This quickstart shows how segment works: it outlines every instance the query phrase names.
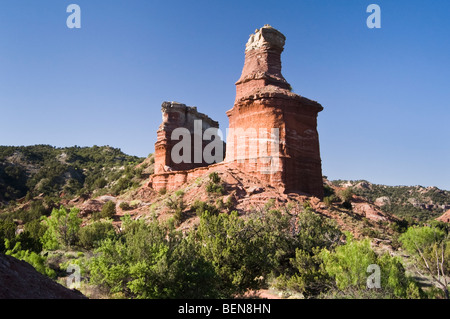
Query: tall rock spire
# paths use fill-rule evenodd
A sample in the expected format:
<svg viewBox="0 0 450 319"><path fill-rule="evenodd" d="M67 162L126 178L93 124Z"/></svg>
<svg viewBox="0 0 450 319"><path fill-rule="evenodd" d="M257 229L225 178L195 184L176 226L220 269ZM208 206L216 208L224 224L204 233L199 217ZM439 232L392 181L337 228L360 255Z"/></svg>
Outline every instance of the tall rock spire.
<svg viewBox="0 0 450 319"><path fill-rule="evenodd" d="M288 82L284 78L281 72L281 55L283 51L286 38L283 34L269 25L265 25L250 36L245 49L245 61L241 77L236 83L236 99L233 108L227 112L230 131L227 138L226 162L236 164L240 169L288 192L295 192L323 198L323 188L319 140L317 129L317 115L323 108L319 103L293 93Z"/></svg>
<svg viewBox="0 0 450 319"><path fill-rule="evenodd" d="M262 88L269 85L275 86L279 88L289 90L290 86L281 73L281 54L283 51L286 38L282 33L269 25L266 25L261 28L256 30L254 34L251 34L246 46L245 53L245 61L243 70L240 78L236 83L236 101L241 98L247 96L259 88Z"/></svg>

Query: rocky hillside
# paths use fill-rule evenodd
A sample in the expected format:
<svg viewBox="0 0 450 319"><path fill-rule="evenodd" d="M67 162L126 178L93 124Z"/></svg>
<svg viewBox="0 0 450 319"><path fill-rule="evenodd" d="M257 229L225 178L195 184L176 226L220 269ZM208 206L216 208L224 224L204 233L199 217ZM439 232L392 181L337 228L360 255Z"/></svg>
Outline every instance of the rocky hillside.
<svg viewBox="0 0 450 319"><path fill-rule="evenodd" d="M436 219L442 222L450 223L450 210L447 211L442 215L438 218Z"/></svg>
<svg viewBox="0 0 450 319"><path fill-rule="evenodd" d="M27 199L40 195L54 197L70 197L108 188L113 192L118 193L132 183L130 179L119 181L127 167L131 166L128 174L136 164L140 163L143 159L125 154L118 149L107 146L57 148L47 145L36 145L34 146L20 147L0 146L0 204L21 199L27 195Z"/></svg>
<svg viewBox="0 0 450 319"><path fill-rule="evenodd" d="M331 193L336 194L334 200L330 203L324 203L317 198L304 196L293 193L285 194L273 187L260 181L236 168L219 166L213 173L207 173L197 178L194 182L185 184L176 191L156 191L147 186L147 180L142 180L141 186L117 196L106 195L93 198L78 198L66 203L79 209L87 224L95 218L105 204L110 201L114 202L116 211L115 224L120 228L120 218L128 214L134 219L150 219L156 218L162 221L172 220L176 227L186 232L198 226L199 220L199 212L206 210L217 212L228 213L234 210L242 216L250 215L270 210L277 210L288 213L292 216L300 216L306 207L310 207L316 212L335 221L341 230L352 232L357 238L367 237L374 238L376 243L390 243L395 233L396 225L401 223L401 219L380 209L380 207L359 196L353 195L348 201L340 195L342 187L331 186ZM325 184L332 184L325 180Z"/></svg>
<svg viewBox="0 0 450 319"><path fill-rule="evenodd" d="M420 221L435 219L450 208L450 192L433 187L426 188L419 186L389 186L373 184L366 181L329 181L324 178L325 196L324 202L296 194L285 194L268 184L263 184L255 178L236 168L218 167L213 177L208 174L198 177L194 183L186 184L175 192L155 191L147 186L148 178L153 172L154 158L152 154L145 160L123 154L120 150L108 147L78 148L56 148L41 145L30 147L0 147L0 187L3 187L0 197L23 196L26 190L27 196L14 201L0 209L1 219L10 219L24 225L44 214L48 215L54 207L61 205L79 208L87 224L90 219L98 217L104 205L111 200L115 205L115 221L120 224L120 216L129 215L135 218L149 218L156 215L160 219L172 219L182 229L187 229L198 222L196 209L201 205L224 212L236 210L243 215L269 207L297 214L302 211L304 205L309 205L318 212L335 220L344 230L348 230L357 235L368 235L386 239L390 237L391 224L401 223L404 219ZM70 191L69 185L77 185L76 190ZM4 192L5 188L14 191Z"/></svg>
<svg viewBox="0 0 450 319"><path fill-rule="evenodd" d="M391 225L403 222L424 221L437 218L450 208L450 192L433 187L426 188L419 186L389 186L373 184L366 181L329 181L324 178L325 196L324 202L296 194L285 194L268 184L263 184L255 178L236 168L218 167L216 173L198 177L194 183L186 184L175 192L155 191L146 185L153 170L154 158L152 154L145 160L123 154L120 150L109 147L80 148L76 147L59 149L43 145L28 147L0 147L0 197L5 203L0 209L1 219L15 220L21 226L49 213L52 209L61 205L79 208L87 224L90 219L98 217L104 205L111 200L115 205L115 223L119 223L122 215L149 218L156 215L160 219L172 219L182 229L187 229L198 222L196 211L199 205L224 212L236 210L243 215L269 207L297 214L302 211L304 205L309 205L318 212L336 220L341 227L358 235L368 235L385 239L389 237ZM5 206L7 199L11 201Z"/></svg>
<svg viewBox="0 0 450 319"><path fill-rule="evenodd" d="M450 191L446 190L442 190L436 187L410 186L390 186L374 184L364 180L354 181L338 180L331 183L336 187L342 187L351 188L355 194L363 198L368 202L375 205L380 208L383 212L405 218L412 218L424 221L437 218L450 209Z"/></svg>

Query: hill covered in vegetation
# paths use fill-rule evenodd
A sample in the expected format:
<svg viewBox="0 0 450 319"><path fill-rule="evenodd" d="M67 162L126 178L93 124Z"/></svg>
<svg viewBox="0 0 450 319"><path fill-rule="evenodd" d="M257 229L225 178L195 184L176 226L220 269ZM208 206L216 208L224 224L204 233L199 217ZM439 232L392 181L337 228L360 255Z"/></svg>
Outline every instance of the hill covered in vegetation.
<svg viewBox="0 0 450 319"><path fill-rule="evenodd" d="M380 207L382 211L403 218L414 218L422 221L426 221L434 219L440 216L445 212L450 209L450 191L446 190L442 190L436 187L410 186L390 186L371 183L365 180L350 181L348 180L336 180L331 183L338 187L342 187L351 188L354 194L362 197L368 201Z"/></svg>
<svg viewBox="0 0 450 319"><path fill-rule="evenodd" d="M131 178L120 180L125 170L129 174L136 164L142 162L143 158L126 155L121 150L107 146L80 147L76 146L63 148L58 148L47 145L37 145L33 146L0 146L0 203L15 201L26 196L28 199L40 195L52 197L59 197L64 196L71 197L107 188L114 192L118 193L132 184Z"/></svg>

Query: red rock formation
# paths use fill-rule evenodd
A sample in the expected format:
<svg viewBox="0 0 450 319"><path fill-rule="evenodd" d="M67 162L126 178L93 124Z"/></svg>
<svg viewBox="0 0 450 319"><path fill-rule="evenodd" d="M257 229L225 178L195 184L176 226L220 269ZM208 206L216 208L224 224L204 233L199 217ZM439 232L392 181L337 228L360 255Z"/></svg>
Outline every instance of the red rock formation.
<svg viewBox="0 0 450 319"><path fill-rule="evenodd" d="M210 172L214 172L216 168L223 166L224 162L203 167L199 167L194 169L186 170L173 171L156 174L152 175L149 185L153 189L158 191L163 189L168 190L175 190L182 186L183 184L191 182L197 178Z"/></svg>
<svg viewBox="0 0 450 319"><path fill-rule="evenodd" d="M270 85L289 90L290 86L281 74L281 54L284 49L285 40L285 36L275 29L267 25L263 26L265 27L255 31L250 37L246 45L245 55L246 54L244 66L241 77L236 83L236 101L248 95L257 88L262 88Z"/></svg>
<svg viewBox="0 0 450 319"><path fill-rule="evenodd" d="M317 114L324 108L316 102L292 93L289 84L281 74L281 55L285 41L284 35L267 25L252 34L246 46L245 61L241 77L236 83L236 100L233 108L227 112L229 119L229 129L226 150L225 166L236 168L257 178L261 181L288 192L296 192L323 198L323 189L321 165L317 127ZM151 178L150 185L155 189L174 189L194 177L199 173L204 173L204 168L196 172L196 168L208 166L205 162L195 163L173 163L171 150L178 141L170 138L174 129L180 127L188 128L191 134L195 137L194 119L203 119L203 131L209 127L218 127L218 124L196 110L181 104L164 102L163 107L163 122L158 131L158 139L155 145L155 175ZM192 145L193 153L198 151L199 146ZM206 144L202 144L202 150Z"/></svg>
<svg viewBox="0 0 450 319"><path fill-rule="evenodd" d="M242 170L252 174L267 182L286 190L303 193L323 198L323 189L321 164L317 126L317 115L323 108L319 103L290 92L290 86L281 74L281 56L286 38L278 31L270 26L266 25L251 35L246 47L244 68L241 77L236 83L236 99L233 108L227 112L229 119L230 132L227 139L226 162L235 164ZM274 128L278 133L278 137L274 134L269 134ZM233 130L239 132L234 134Z"/></svg>
<svg viewBox="0 0 450 319"><path fill-rule="evenodd" d="M155 174L171 171L188 170L198 167L203 167L209 165L201 155L198 159L195 154L202 155L204 147L211 141L203 140L203 134L207 128L219 128L218 122L214 121L204 114L197 112L196 107L190 107L183 104L172 102L164 102L162 105L163 120L157 132L157 141L155 144ZM179 163L174 162L172 154L172 148L183 139L172 139L172 134L176 128L183 128L188 130L191 137L191 153L190 160ZM196 128L196 120L200 120L200 126ZM195 143L196 139L200 143Z"/></svg>

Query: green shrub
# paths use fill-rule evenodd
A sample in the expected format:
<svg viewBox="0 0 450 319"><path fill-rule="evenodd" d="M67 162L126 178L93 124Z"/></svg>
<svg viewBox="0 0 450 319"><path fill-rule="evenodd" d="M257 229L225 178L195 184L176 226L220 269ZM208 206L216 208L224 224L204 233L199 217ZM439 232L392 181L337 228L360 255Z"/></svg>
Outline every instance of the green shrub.
<svg viewBox="0 0 450 319"><path fill-rule="evenodd" d="M290 271L286 271L276 278L274 285L277 289L282 290L291 291L302 294L307 297L316 296L327 290L332 283L332 279L323 268L323 263L320 257L320 247L315 247L309 252L297 247L295 251L295 257L290 259L290 265L293 269Z"/></svg>
<svg viewBox="0 0 450 319"><path fill-rule="evenodd" d="M445 276L450 272L450 235L444 230L439 227L426 227L411 227L404 233L400 236L399 240L402 244L402 245L412 256L416 266L416 271L420 274L423 272L431 275L433 284L442 291L446 299L450 299L449 290L449 283ZM436 224L437 226L441 226L440 224Z"/></svg>
<svg viewBox="0 0 450 319"><path fill-rule="evenodd" d="M302 205L304 210L312 210L312 208L311 204L309 200L306 200Z"/></svg>
<svg viewBox="0 0 450 319"><path fill-rule="evenodd" d="M338 191L338 195L341 201L344 202L350 202L350 201L352 198L354 193L352 188L350 187L349 187L342 190Z"/></svg>
<svg viewBox="0 0 450 319"><path fill-rule="evenodd" d="M35 238L27 231L23 231L13 239L9 242L11 243L11 247L14 247L16 243L20 242L22 251L23 250L38 253L42 251L43 246L40 240L40 238Z"/></svg>
<svg viewBox="0 0 450 319"><path fill-rule="evenodd" d="M215 203L215 205L217 209L218 212L224 210L229 213L233 211L235 205L234 204L233 197L231 196L230 195L224 203L223 198L218 198ZM202 213L199 213L199 217L201 214Z"/></svg>
<svg viewBox="0 0 450 319"><path fill-rule="evenodd" d="M158 299L175 298L179 299L192 298L215 298L222 297L218 288L218 278L211 264L204 259L199 252L200 246L192 237L185 237L180 233L156 221L148 224L141 220L133 221L129 218L124 218L123 227L124 231L119 239L106 239L96 251L96 256L91 261L89 267L91 283L98 284L106 288L111 293L122 293L125 297Z"/></svg>
<svg viewBox="0 0 450 319"><path fill-rule="evenodd" d="M366 227L361 230L361 235L366 237L373 238L380 238L380 232L370 227Z"/></svg>
<svg viewBox="0 0 450 319"><path fill-rule="evenodd" d="M119 195L124 191L133 186L133 184L130 177L121 177L113 187L112 189L112 193L115 195Z"/></svg>
<svg viewBox="0 0 450 319"><path fill-rule="evenodd" d="M218 215L220 212L218 208L213 205L211 205L205 202L198 200L196 200L191 206L191 210L193 210L196 214L197 216L201 217L204 213L211 215Z"/></svg>
<svg viewBox="0 0 450 319"><path fill-rule="evenodd" d="M356 291L362 291L367 289L368 271L369 265L377 265L380 269L380 288L376 288L386 297L394 296L397 298L416 298L420 297L420 289L413 279L407 276L404 267L398 258L390 256L388 252L379 257L372 249L368 239L356 241L348 233L347 244L338 247L333 251L323 250L321 254L324 264L324 268L328 275L334 278L337 288L342 291L352 289Z"/></svg>
<svg viewBox="0 0 450 319"><path fill-rule="evenodd" d="M110 221L106 222L95 222L91 224L81 228L79 232L79 241L81 246L87 249L97 248L100 244L102 240L114 237L115 233L114 227Z"/></svg>
<svg viewBox="0 0 450 319"><path fill-rule="evenodd" d="M264 283L264 278L277 266L279 259L287 254L290 247L289 240L291 236L289 217L276 211L272 211L246 220L238 217L236 213L215 216L204 212L201 218L201 225L187 236L183 236L168 226L155 221L149 224L142 221L132 221L130 217L123 218L121 238L104 240L98 250L90 266L91 283L104 285L111 293L121 292L125 297L138 298L206 298L229 297L244 293L248 288L260 288ZM198 209L206 211L207 206L198 201Z"/></svg>
<svg viewBox="0 0 450 319"><path fill-rule="evenodd" d="M324 261L325 269L329 274L335 278L337 287L342 290L343 290L350 286L355 286L360 289L364 289L366 287L367 275L367 267L371 264L376 264L377 257L375 252L371 249L369 240L359 241L354 241L350 235L347 244L337 248L334 252L324 251L322 256Z"/></svg>
<svg viewBox="0 0 450 319"><path fill-rule="evenodd" d="M101 177L97 179L94 183L94 187L98 189L101 189L107 186L108 183L107 182L105 178L103 177Z"/></svg>
<svg viewBox="0 0 450 319"><path fill-rule="evenodd" d="M140 167L135 169L134 172L134 176L139 179L141 179L143 176L144 167L142 166Z"/></svg>
<svg viewBox="0 0 450 319"><path fill-rule="evenodd" d="M324 202L326 206L331 207L333 202L335 201L335 195L331 195L331 196L324 197L323 202Z"/></svg>
<svg viewBox="0 0 450 319"><path fill-rule="evenodd" d="M298 217L297 223L298 227L295 235L290 242L290 245L285 256L279 261L283 267L279 269L278 276L275 281L275 285L278 289L285 290L289 290L302 294L307 297L315 296L327 290L332 284L332 278L323 270L323 262L320 253L322 249L328 249L332 250L341 243L341 239L342 233L337 227L334 221L324 217L314 212L311 208L307 208Z"/></svg>
<svg viewBox="0 0 450 319"><path fill-rule="evenodd" d="M177 225L181 223L183 218L183 212L186 207L184 204L183 198L179 196L175 199L169 198L167 204L167 205L170 209L174 215L175 222Z"/></svg>
<svg viewBox="0 0 450 319"><path fill-rule="evenodd" d="M103 206L100 215L103 218L109 218L113 217L116 213L116 204L112 201L107 201Z"/></svg>
<svg viewBox="0 0 450 319"><path fill-rule="evenodd" d="M13 243L8 240L5 240L5 244L6 250L5 254L26 262L33 266L37 271L54 279L56 278L56 272L52 269L48 268L45 264L46 262L46 258L40 255L33 251L27 250L22 249L22 244L18 241L14 243L14 246L12 246Z"/></svg>
<svg viewBox="0 0 450 319"><path fill-rule="evenodd" d="M206 186L206 191L209 193L214 193L222 195L225 193L225 190L223 185L219 185L211 183L208 183Z"/></svg>
<svg viewBox="0 0 450 319"><path fill-rule="evenodd" d="M326 183L324 186L324 197L331 197L329 196L335 195L334 189L328 185Z"/></svg>
<svg viewBox="0 0 450 319"><path fill-rule="evenodd" d="M34 238L36 240L40 240L43 236L45 233L47 229L46 225L39 220L34 220L30 222L29 222L24 225L24 231L28 233L29 233L30 237Z"/></svg>
<svg viewBox="0 0 450 319"><path fill-rule="evenodd" d="M217 172L213 172L209 174L209 178L211 182L217 184L221 182L221 179L218 173Z"/></svg>
<svg viewBox="0 0 450 319"><path fill-rule="evenodd" d="M183 196L184 195L184 191L183 190L179 190L175 192L175 195L178 196Z"/></svg>
<svg viewBox="0 0 450 319"><path fill-rule="evenodd" d="M220 277L220 290L228 297L242 294L249 289L260 289L265 282L256 278L266 278L273 269L278 267L278 259L286 253L290 234L289 230L290 226L289 220L278 212L274 211L254 218L245 219L238 217L237 213L213 215L207 214L202 215L196 235L201 244L201 255L214 266L216 272Z"/></svg>
<svg viewBox="0 0 450 319"><path fill-rule="evenodd" d="M45 203L44 202L39 200L31 202L30 208L27 215L22 217L23 222L26 223L33 220L39 220L42 216L46 216L50 215L51 211L54 207L54 201L50 202L50 198L46 198Z"/></svg>
<svg viewBox="0 0 450 319"><path fill-rule="evenodd" d="M43 248L50 250L58 249L61 245L67 247L76 244L78 240L78 234L82 220L78 217L79 209L73 208L68 211L63 207L59 209L53 209L50 217L44 217L44 224L48 227L42 238Z"/></svg>
<svg viewBox="0 0 450 319"><path fill-rule="evenodd" d="M221 195L225 194L225 190L224 186L221 182L221 179L217 172L212 172L214 173L209 174L209 180L207 184L206 185L206 191L209 193L214 193L221 194Z"/></svg>
<svg viewBox="0 0 450 319"><path fill-rule="evenodd" d="M298 227L297 238L297 243L298 247L308 252L312 252L313 248L319 247L320 249L324 248L331 249L341 244L342 233L337 226L334 220L327 218L316 213L311 209L307 209L299 215L297 223Z"/></svg>
<svg viewBox="0 0 450 319"><path fill-rule="evenodd" d="M431 228L435 228L438 229L446 234L448 234L450 229L450 224L448 223L436 220L432 220L429 224ZM403 224L404 226L406 225L404 224ZM407 222L406 223L407 225ZM406 229L405 230L406 232Z"/></svg>
<svg viewBox="0 0 450 319"><path fill-rule="evenodd" d="M1 220L0 218L0 252L4 252L4 240L6 239L10 240L15 238L15 234L17 226L14 222L7 220Z"/></svg>
<svg viewBox="0 0 450 319"><path fill-rule="evenodd" d="M271 198L269 199L268 199L264 207L264 209L268 211L269 210L275 207L276 200L275 198Z"/></svg>
<svg viewBox="0 0 450 319"><path fill-rule="evenodd" d="M233 196L229 196L224 204L224 208L229 212L231 212L233 209L235 205L234 206Z"/></svg>
<svg viewBox="0 0 450 319"><path fill-rule="evenodd" d="M404 219L399 219L401 220L395 220L395 222L390 224L390 228L396 232L401 234L402 233L406 232L409 226L409 224L408 220Z"/></svg>
<svg viewBox="0 0 450 319"><path fill-rule="evenodd" d="M125 202L121 202L119 205L120 209L124 210L125 211L131 210L133 208L128 204L130 203L123 201Z"/></svg>

